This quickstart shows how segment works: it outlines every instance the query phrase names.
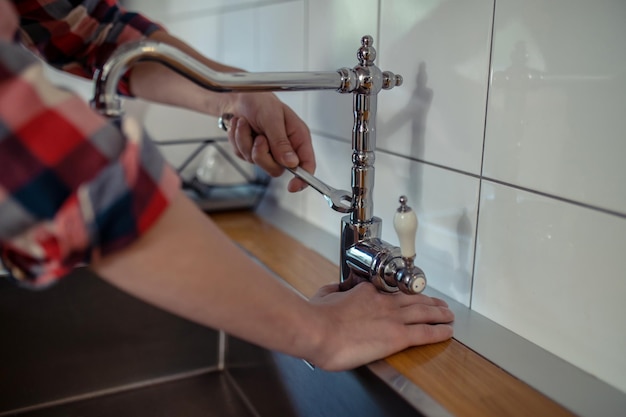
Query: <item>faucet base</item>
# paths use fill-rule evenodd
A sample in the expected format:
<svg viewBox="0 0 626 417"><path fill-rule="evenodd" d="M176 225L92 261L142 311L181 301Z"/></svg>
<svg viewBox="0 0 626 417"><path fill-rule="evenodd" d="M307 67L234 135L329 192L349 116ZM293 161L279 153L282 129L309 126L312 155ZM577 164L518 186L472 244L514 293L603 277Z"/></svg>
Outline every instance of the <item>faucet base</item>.
<svg viewBox="0 0 626 417"><path fill-rule="evenodd" d="M340 289L345 290L349 289L364 281L368 281L381 291L391 293L401 291L408 294L419 294L426 288L426 278L424 272L418 267L413 264L413 257L409 258L402 256L401 248L390 244L380 239L382 226L382 219L374 217L371 222L364 224L354 224L350 222L352 216L345 216L342 220L340 260L341 264Z"/></svg>
<svg viewBox="0 0 626 417"><path fill-rule="evenodd" d="M363 224L351 224L351 215L346 215L341 220L340 247L340 282L342 283L350 280L351 276L351 269L347 261L348 249L356 245L357 243L369 238L380 238L382 233L382 220L377 217L373 217L370 222Z"/></svg>
<svg viewBox="0 0 626 417"><path fill-rule="evenodd" d="M363 224L352 224L350 215L342 217L341 244L341 263L340 288L345 290L353 287L363 281L370 281L380 290L386 292L398 292L398 286L388 284L394 280L392 276L401 265L397 265L397 260L401 260L401 255L398 248L388 244L380 239L382 228L382 220L374 216L370 222Z"/></svg>

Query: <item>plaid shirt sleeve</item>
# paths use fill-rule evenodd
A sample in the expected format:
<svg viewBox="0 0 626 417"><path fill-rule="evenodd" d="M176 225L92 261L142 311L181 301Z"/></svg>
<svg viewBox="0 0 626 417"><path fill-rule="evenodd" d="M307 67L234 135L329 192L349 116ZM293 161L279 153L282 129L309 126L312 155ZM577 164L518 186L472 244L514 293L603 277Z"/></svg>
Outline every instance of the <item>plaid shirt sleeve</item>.
<svg viewBox="0 0 626 417"><path fill-rule="evenodd" d="M87 78L92 78L95 71L103 65L115 49L120 45L149 35L162 27L137 13L127 11L114 0L13 0L19 14L22 41L42 55L49 64L64 71ZM129 95L128 77L124 77L119 87L121 93Z"/></svg>
<svg viewBox="0 0 626 417"><path fill-rule="evenodd" d="M129 119L117 124L108 121L93 112L79 97L54 87L44 79L42 66L35 57L12 39L10 27L13 11L5 0L0 0L0 256L15 279L27 286L40 287L53 283L78 264L87 263L95 252L105 255L126 247L153 225L178 190L179 180L138 124Z"/></svg>

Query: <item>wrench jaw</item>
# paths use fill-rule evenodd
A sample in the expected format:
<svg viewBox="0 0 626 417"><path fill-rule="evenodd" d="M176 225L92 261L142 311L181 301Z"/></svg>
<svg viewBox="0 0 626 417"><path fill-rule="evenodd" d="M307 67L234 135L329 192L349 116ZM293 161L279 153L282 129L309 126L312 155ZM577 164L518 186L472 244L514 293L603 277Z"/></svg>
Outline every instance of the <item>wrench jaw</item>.
<svg viewBox="0 0 626 417"><path fill-rule="evenodd" d="M328 185L300 167L294 168L285 168L297 177L304 181L314 189L324 196L329 206L334 210L341 213L349 213L353 210L352 203L352 195L349 191L345 190L336 189Z"/></svg>
<svg viewBox="0 0 626 417"><path fill-rule="evenodd" d="M325 195L324 196L329 206L334 210L341 213L349 213L353 210L352 205L352 195L348 194L346 190L335 190L330 197Z"/></svg>

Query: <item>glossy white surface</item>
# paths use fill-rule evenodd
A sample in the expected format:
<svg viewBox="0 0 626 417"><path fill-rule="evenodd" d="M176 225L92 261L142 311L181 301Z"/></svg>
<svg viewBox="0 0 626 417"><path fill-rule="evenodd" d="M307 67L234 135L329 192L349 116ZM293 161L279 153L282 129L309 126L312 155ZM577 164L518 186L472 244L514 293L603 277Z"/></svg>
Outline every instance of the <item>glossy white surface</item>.
<svg viewBox="0 0 626 417"><path fill-rule="evenodd" d="M484 169L484 176L626 214L626 165L623 160L626 153L626 49L622 41L626 38L626 2L613 0L585 1L498 1L494 39L492 85L490 94Z"/></svg>
<svg viewBox="0 0 626 417"><path fill-rule="evenodd" d="M393 227L393 218L399 205L398 199L402 194L408 197L408 204L416 212L419 223L416 242L416 264L426 271L428 285L446 294L465 305L470 305L471 276L473 260L478 188L478 179L453 173L449 171L379 152L377 156L376 169L376 184L374 188L375 214L383 219L383 239L393 244L399 244L399 240Z"/></svg>
<svg viewBox="0 0 626 417"><path fill-rule="evenodd" d="M333 187L339 189L351 190L351 160L352 150L349 143L330 139L314 135L314 148L317 155L323 155L317 158L317 165L316 176L324 182ZM329 207L325 199L316 191L309 187L304 192L304 202L303 217L315 225L327 231L335 236L339 237L341 220L344 214L336 212Z"/></svg>
<svg viewBox="0 0 626 417"><path fill-rule="evenodd" d="M132 99L125 101L124 106L129 113L142 120L151 137L157 140L166 140L210 137L223 135L217 128L217 119L203 114L171 106L161 105ZM201 16L179 21L165 21L166 28L205 55L219 59L221 49L219 17L214 16ZM182 161L185 151L183 147L168 147L163 150L172 161ZM149 13L150 9L145 12Z"/></svg>
<svg viewBox="0 0 626 417"><path fill-rule="evenodd" d="M253 6L265 2L262 0L178 0L174 1L170 0L122 0L121 3L130 10L142 9L144 14L148 15L153 19L169 22L173 20L184 20L202 15L219 14L249 6Z"/></svg>
<svg viewBox="0 0 626 417"><path fill-rule="evenodd" d="M255 47L258 51L257 60L253 67L255 71L305 71L305 59L306 51L304 47L306 34L305 15L304 3L300 1L263 6L257 9L257 24L259 28L255 34ZM305 114L305 93L297 92L280 93L276 94L302 118Z"/></svg>
<svg viewBox="0 0 626 417"><path fill-rule="evenodd" d="M198 16L180 21L176 20L168 21L165 25L166 29L192 46L203 54L216 60L222 60L221 50L222 52L221 35L222 29L221 18L213 15L207 16Z"/></svg>
<svg viewBox="0 0 626 417"><path fill-rule="evenodd" d="M476 264L472 305L473 309L583 369L626 391L626 357L624 353L626 338L623 325L626 309L624 302L626 261L623 250L626 246L626 220L620 218L485 181L482 187Z"/></svg>
<svg viewBox="0 0 626 417"><path fill-rule="evenodd" d="M374 213L383 220L382 238L393 244L400 244L393 226L393 218L399 205L398 201L399 195L407 195L409 206L415 210L419 223L416 241L416 264L425 270L429 285L468 306L470 302L471 280L477 212L478 179L453 173L449 171L379 152L376 164L376 183L374 189ZM286 173L282 178L273 181L270 190L272 198L278 201L279 205L329 233L338 239L342 214L333 211L319 193L310 188L300 193L292 194L285 190L286 183L292 174ZM318 161L316 176L335 188L350 189L351 161L351 146L347 143L314 135L314 146L317 155L323 155Z"/></svg>
<svg viewBox="0 0 626 417"><path fill-rule="evenodd" d="M383 0L381 10L381 29L380 40L377 44L380 68L403 75L404 83L401 87L379 93L378 132L377 147L404 155L476 174L480 174L485 112L493 0L420 1L406 0Z"/></svg>
<svg viewBox="0 0 626 417"><path fill-rule="evenodd" d="M240 68L246 70L254 68L258 61L258 53L256 39L258 32L258 23L256 9L245 9L221 14L218 19L219 19L221 29L219 34L220 38L220 50L219 59L228 65Z"/></svg>
<svg viewBox="0 0 626 417"><path fill-rule="evenodd" d="M356 55L363 35L372 35L377 43L377 16L378 0L316 0L308 2L308 70L333 71L343 67L353 68L358 62ZM331 91L306 93L308 110L306 120L312 130L351 142L351 136L353 116L352 109L352 94L341 94Z"/></svg>

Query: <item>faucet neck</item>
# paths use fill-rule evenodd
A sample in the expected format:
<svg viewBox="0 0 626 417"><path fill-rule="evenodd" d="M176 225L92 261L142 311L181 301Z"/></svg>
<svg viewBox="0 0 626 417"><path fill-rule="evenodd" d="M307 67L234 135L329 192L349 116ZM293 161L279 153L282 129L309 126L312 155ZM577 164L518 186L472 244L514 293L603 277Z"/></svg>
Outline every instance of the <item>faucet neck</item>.
<svg viewBox="0 0 626 417"><path fill-rule="evenodd" d="M354 112L354 121L352 137L353 152L352 157L352 186L353 202L350 220L353 225L366 228L373 223L373 192L375 172L376 129L377 95L383 89L389 89L402 84L402 77L388 71L382 72L374 63L377 55L371 36L364 36L361 40L361 46L356 54L360 64L354 67L353 71L357 79L357 87L354 92L353 108Z"/></svg>
<svg viewBox="0 0 626 417"><path fill-rule="evenodd" d="M359 93L354 95L354 123L352 135L352 144L353 148L351 182L353 199L352 200L351 223L361 225L370 224L373 216L373 192L375 173L376 125L377 101L377 95Z"/></svg>

